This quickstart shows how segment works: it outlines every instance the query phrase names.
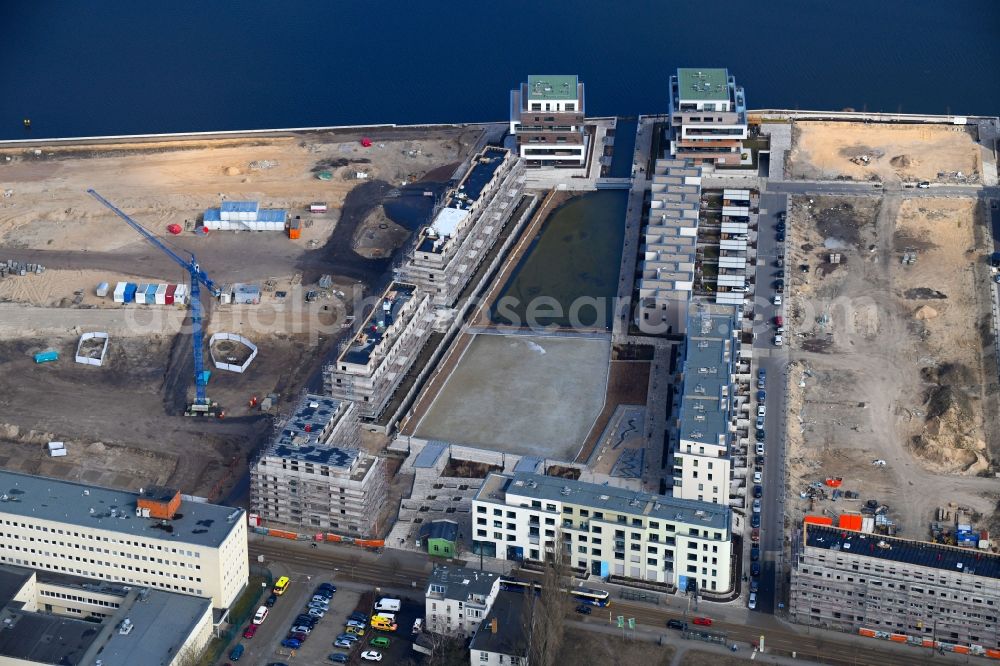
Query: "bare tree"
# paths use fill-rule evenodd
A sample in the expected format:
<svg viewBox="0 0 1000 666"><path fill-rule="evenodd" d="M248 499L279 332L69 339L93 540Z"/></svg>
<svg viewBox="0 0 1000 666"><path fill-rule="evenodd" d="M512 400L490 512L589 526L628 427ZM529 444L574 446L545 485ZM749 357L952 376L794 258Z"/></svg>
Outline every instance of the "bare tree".
<svg viewBox="0 0 1000 666"><path fill-rule="evenodd" d="M449 636L438 634L429 634L432 641L432 652L427 661L428 666L466 666L469 662L469 653L466 647L464 638L457 636Z"/></svg>
<svg viewBox="0 0 1000 666"><path fill-rule="evenodd" d="M565 591L569 586L570 579L561 537L561 532L557 531L550 558L545 562L539 595L528 592L523 617L527 646L528 663L532 666L554 666L559 660L560 651L565 633L566 616L569 609L569 598Z"/></svg>

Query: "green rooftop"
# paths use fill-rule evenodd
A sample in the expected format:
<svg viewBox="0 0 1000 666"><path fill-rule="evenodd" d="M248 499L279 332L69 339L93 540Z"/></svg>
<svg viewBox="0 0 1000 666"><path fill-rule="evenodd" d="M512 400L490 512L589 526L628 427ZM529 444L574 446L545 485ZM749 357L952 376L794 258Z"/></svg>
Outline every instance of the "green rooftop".
<svg viewBox="0 0 1000 666"><path fill-rule="evenodd" d="M578 77L574 75L535 75L528 77L528 98L543 100L577 100Z"/></svg>
<svg viewBox="0 0 1000 666"><path fill-rule="evenodd" d="M724 101L729 99L728 82L728 71L722 68L714 69L678 68L678 97L683 100L698 101Z"/></svg>

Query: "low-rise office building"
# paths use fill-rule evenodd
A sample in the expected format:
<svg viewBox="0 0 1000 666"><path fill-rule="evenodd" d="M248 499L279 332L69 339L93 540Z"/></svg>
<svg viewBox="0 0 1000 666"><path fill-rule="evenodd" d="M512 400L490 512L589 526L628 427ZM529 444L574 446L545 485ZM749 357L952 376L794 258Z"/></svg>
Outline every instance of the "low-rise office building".
<svg viewBox="0 0 1000 666"><path fill-rule="evenodd" d="M731 470L731 447L733 432L733 406L739 341L737 328L738 310L732 305L691 304L684 353L680 408L676 425L677 437L673 452L673 496L718 504L728 504Z"/></svg>
<svg viewBox="0 0 1000 666"><path fill-rule="evenodd" d="M907 540L834 527L807 523L803 526L802 539L793 552L790 598L790 616L794 622L855 633L864 630L900 635L908 639L937 641L997 649L1000 645L1000 556L982 550Z"/></svg>
<svg viewBox="0 0 1000 666"><path fill-rule="evenodd" d="M522 193L524 183L522 163L505 148L488 147L473 158L472 163L457 185L445 195L443 203L430 224L420 231L399 270L400 280L411 283L431 295L435 305L452 306L497 239L507 219L516 207Z"/></svg>
<svg viewBox="0 0 1000 666"><path fill-rule="evenodd" d="M500 592L486 617L475 633L470 644L470 666L528 666L529 644L529 623L524 614L529 610L525 607L531 602L530 595L516 592Z"/></svg>
<svg viewBox="0 0 1000 666"><path fill-rule="evenodd" d="M361 326L354 338L349 341L334 363L324 367L324 380L325 392L338 400L356 402L361 420L374 420L380 416L432 332L431 300L428 294L412 284L394 281L388 287Z"/></svg>
<svg viewBox="0 0 1000 666"><path fill-rule="evenodd" d="M99 664L103 666L133 666L137 664L158 664L169 666L194 663L212 637L213 615L210 599L54 574L50 572L5 565L0 566L0 664L37 665L66 664Z"/></svg>
<svg viewBox="0 0 1000 666"><path fill-rule="evenodd" d="M588 138L584 125L585 104L584 85L575 75L533 75L510 93L510 133L515 136L520 156L529 168L584 168L587 162Z"/></svg>
<svg viewBox="0 0 1000 666"><path fill-rule="evenodd" d="M500 590L501 578L499 574L466 568L436 566L431 575L425 595L425 619L427 631L441 635L470 636L475 632L492 606Z"/></svg>
<svg viewBox="0 0 1000 666"><path fill-rule="evenodd" d="M213 608L228 608L247 584L249 573L246 514L243 510L183 499L177 491L153 485L135 493L0 470L0 485L5 491L0 497L0 562L42 570L210 598Z"/></svg>
<svg viewBox="0 0 1000 666"><path fill-rule="evenodd" d="M273 440L251 465L251 518L292 526L329 531L351 536L374 536L380 531L379 520L386 504L388 491L384 464L379 458L367 455L358 448L360 438L355 405L326 396L307 394L300 402L297 409L284 423Z"/></svg>
<svg viewBox="0 0 1000 666"><path fill-rule="evenodd" d="M748 126L744 93L726 69L708 69L680 68L670 80L670 153L673 157L692 160L696 164L712 164L737 167L743 160L743 140L748 137Z"/></svg>
<svg viewBox="0 0 1000 666"><path fill-rule="evenodd" d="M640 276L637 282L639 301L636 314L638 327L645 332L656 334L684 334L688 310L694 287L702 176L701 168L681 160L662 159L656 161L652 175L650 208L639 259Z"/></svg>
<svg viewBox="0 0 1000 666"><path fill-rule="evenodd" d="M682 590L695 589L719 593L732 590L731 513L728 507L537 474L490 474L473 500L474 551L499 559L543 561L558 553L570 565L604 578L611 575L675 585Z"/></svg>
<svg viewBox="0 0 1000 666"><path fill-rule="evenodd" d="M286 211L282 209L264 209L255 201L224 201L219 208L207 208L203 217L203 227L213 230L224 230L281 231L285 230L288 220Z"/></svg>

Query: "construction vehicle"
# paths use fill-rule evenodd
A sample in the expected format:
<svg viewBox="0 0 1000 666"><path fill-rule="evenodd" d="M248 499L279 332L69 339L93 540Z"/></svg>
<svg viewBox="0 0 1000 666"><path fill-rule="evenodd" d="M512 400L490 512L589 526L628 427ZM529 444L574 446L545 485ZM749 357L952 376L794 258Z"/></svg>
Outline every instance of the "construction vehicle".
<svg viewBox="0 0 1000 666"><path fill-rule="evenodd" d="M195 397L194 401L186 406L185 416L208 416L221 418L224 414L215 403L208 398L206 388L211 372L204 369L203 354L202 305L200 298L201 286L205 287L215 298L222 292L200 267L193 253L187 261L140 224L92 189L88 189L87 193L120 217L149 242L166 254L188 272L190 277L190 300L192 341L194 359Z"/></svg>

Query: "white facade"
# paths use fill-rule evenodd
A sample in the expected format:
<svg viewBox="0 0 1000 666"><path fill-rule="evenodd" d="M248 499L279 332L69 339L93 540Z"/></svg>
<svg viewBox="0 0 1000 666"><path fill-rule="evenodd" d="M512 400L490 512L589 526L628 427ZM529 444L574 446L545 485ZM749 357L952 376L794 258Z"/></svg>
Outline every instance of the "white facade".
<svg viewBox="0 0 1000 666"><path fill-rule="evenodd" d="M533 474L490 475L473 501L474 547L501 559L541 561L558 547L568 563L602 577L614 575L675 585L683 589L693 582L702 590L719 593L732 590L730 512L728 507Z"/></svg>
<svg viewBox="0 0 1000 666"><path fill-rule="evenodd" d="M476 631L491 608L499 592L501 579L498 574L470 569L439 566L435 568L425 593L425 627L428 632L450 636L472 636Z"/></svg>
<svg viewBox="0 0 1000 666"><path fill-rule="evenodd" d="M136 515L136 494L92 487L47 478L0 472L0 486L25 490L20 502L0 501L0 562L38 569L210 598L214 608L228 608L245 587L249 576L246 517L242 510L193 502L182 503L180 513L184 517L160 523L157 519ZM113 515L104 512L117 505L121 509ZM199 520L211 520L211 528L198 524ZM74 504L70 510L62 509L70 502Z"/></svg>

